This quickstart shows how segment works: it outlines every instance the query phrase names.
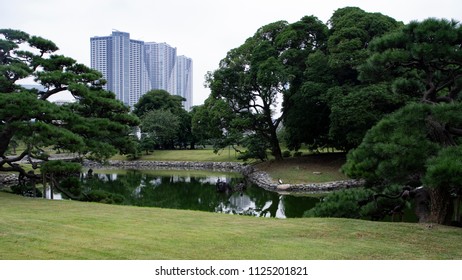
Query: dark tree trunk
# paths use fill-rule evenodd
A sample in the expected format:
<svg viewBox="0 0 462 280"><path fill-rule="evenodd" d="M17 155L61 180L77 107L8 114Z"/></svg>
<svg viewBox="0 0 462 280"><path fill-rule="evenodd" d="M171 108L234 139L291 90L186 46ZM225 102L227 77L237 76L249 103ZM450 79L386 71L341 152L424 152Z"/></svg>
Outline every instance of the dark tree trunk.
<svg viewBox="0 0 462 280"><path fill-rule="evenodd" d="M190 150L195 150L195 141L191 141L190 144Z"/></svg>
<svg viewBox="0 0 462 280"><path fill-rule="evenodd" d="M449 191L449 186L441 186L429 189L431 205L430 206L431 212L430 219L434 222L439 224L450 225L454 209L453 200ZM429 135L432 140L437 143L444 147L457 146L457 143L454 138L453 135L445 124L443 124L434 119L433 115L429 115L426 119L426 123Z"/></svg>
<svg viewBox="0 0 462 280"><path fill-rule="evenodd" d="M282 161L283 159L282 152L279 145L279 142L275 142L277 143L272 143L272 153L275 158L276 161Z"/></svg>
<svg viewBox="0 0 462 280"><path fill-rule="evenodd" d="M270 143L272 155L274 156L276 161L282 161L283 159L282 152L280 146L279 140L277 136L277 126L273 124L270 131Z"/></svg>
<svg viewBox="0 0 462 280"><path fill-rule="evenodd" d="M415 209L415 213L418 218L419 223L426 223L431 222L430 218L431 214L430 207L430 202L431 200L429 191L425 188L420 188L413 191L415 192L414 199Z"/></svg>
<svg viewBox="0 0 462 280"><path fill-rule="evenodd" d="M453 212L453 206L451 196L448 190L444 188L433 188L429 190L431 200L430 205L431 214L430 217L431 221L439 224L450 225Z"/></svg>
<svg viewBox="0 0 462 280"><path fill-rule="evenodd" d="M0 156L5 156L9 145L13 135L12 131L10 130L6 127L2 133L0 133Z"/></svg>
<svg viewBox="0 0 462 280"><path fill-rule="evenodd" d="M276 161L282 161L283 159L282 152L280 148L279 141L275 132L273 133L271 133L270 140L271 151L273 156L274 156Z"/></svg>

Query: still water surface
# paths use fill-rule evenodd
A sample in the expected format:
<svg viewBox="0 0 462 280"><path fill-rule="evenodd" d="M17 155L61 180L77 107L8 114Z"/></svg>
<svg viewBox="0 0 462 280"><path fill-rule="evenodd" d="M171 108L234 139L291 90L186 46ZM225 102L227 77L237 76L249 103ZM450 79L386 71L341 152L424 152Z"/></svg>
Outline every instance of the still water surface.
<svg viewBox="0 0 462 280"><path fill-rule="evenodd" d="M125 170L98 170L91 177L83 176L82 180L85 190L102 190L124 196L123 204L140 206L195 210L222 213L267 217L288 218L301 217L305 211L311 209L320 200L319 196L304 196L284 195L273 192L267 191L254 185L249 185L245 191L229 193L217 193L215 185L218 180L228 182L232 187L244 180L238 173L220 173L216 172L159 170L155 171Z"/></svg>

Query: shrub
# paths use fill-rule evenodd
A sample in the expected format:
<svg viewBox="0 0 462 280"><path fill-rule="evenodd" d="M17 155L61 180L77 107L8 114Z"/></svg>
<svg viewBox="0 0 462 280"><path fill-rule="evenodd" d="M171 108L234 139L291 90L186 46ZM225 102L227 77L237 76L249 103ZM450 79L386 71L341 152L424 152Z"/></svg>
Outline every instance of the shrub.
<svg viewBox="0 0 462 280"><path fill-rule="evenodd" d="M28 197L42 197L43 194L42 193L40 190L35 188L35 191L33 186L29 184L23 184L25 185L19 184L17 185L13 185L10 187L12 192L15 194L17 194Z"/></svg>
<svg viewBox="0 0 462 280"><path fill-rule="evenodd" d="M302 156L302 152L300 151L294 152L294 155L292 156L297 157L301 157Z"/></svg>
<svg viewBox="0 0 462 280"><path fill-rule="evenodd" d="M366 204L372 203L372 199L369 203L369 201L373 194L372 190L361 188L355 188L353 189L346 189L333 192L327 195L321 202L317 203L315 207L305 212L303 217L327 217L350 218L366 218L370 213L364 213L361 209L360 201L368 202Z"/></svg>
<svg viewBox="0 0 462 280"><path fill-rule="evenodd" d="M66 178L60 182L60 187L68 191L68 192L76 197L79 197L81 194L81 183L78 178L74 177L70 177Z"/></svg>
<svg viewBox="0 0 462 280"><path fill-rule="evenodd" d="M282 156L286 158L289 157L291 157L291 152L287 150L285 150L284 152L283 150Z"/></svg>
<svg viewBox="0 0 462 280"><path fill-rule="evenodd" d="M102 190L92 190L86 195L87 201L93 202L97 202L109 204L121 204L124 202L125 198L121 195L112 193Z"/></svg>

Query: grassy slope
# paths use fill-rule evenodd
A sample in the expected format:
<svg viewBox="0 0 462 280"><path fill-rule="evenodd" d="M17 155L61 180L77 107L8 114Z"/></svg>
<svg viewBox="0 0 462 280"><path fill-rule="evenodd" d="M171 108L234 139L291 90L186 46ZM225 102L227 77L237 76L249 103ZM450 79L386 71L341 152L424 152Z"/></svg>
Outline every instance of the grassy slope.
<svg viewBox="0 0 462 280"><path fill-rule="evenodd" d="M260 163L256 165L259 169L267 172L274 180L281 178L284 183L298 184L305 183L313 183L335 181L348 179L345 175L340 172L340 168L345 162L345 155L341 153L326 154L316 154L293 158L286 158L281 162L267 161L269 162Z"/></svg>
<svg viewBox="0 0 462 280"><path fill-rule="evenodd" d="M462 234L461 229L435 225L431 227L421 224L387 223L340 219L273 219L237 216L200 212L124 206L117 206L69 201L51 201L25 198L0 192L0 259L462 259Z"/></svg>

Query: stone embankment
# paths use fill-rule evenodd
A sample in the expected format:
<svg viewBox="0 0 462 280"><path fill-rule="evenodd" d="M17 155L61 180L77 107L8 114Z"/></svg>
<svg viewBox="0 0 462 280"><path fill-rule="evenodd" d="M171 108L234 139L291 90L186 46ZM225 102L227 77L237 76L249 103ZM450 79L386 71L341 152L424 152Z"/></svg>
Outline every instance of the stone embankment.
<svg viewBox="0 0 462 280"><path fill-rule="evenodd" d="M203 162L181 161L131 161L109 160L107 164L103 165L99 163L88 161L84 162L84 166L91 168L102 168L109 169L107 168L118 169L141 169L139 170L148 169L155 169L188 170L208 170L230 172L235 172L242 173L245 166L239 163L231 162Z"/></svg>
<svg viewBox="0 0 462 280"><path fill-rule="evenodd" d="M296 184L281 184L274 182L272 178L266 173L251 166L233 162L202 162L180 161L109 161L107 166L92 162L86 162L85 165L91 168L116 168L139 169L152 169L191 170L210 170L228 172L237 172L243 174L249 182L253 183L267 190L278 192L291 193L299 192L308 193L314 193L325 192L347 188L359 187L365 183L360 180L348 180L320 183Z"/></svg>
<svg viewBox="0 0 462 280"><path fill-rule="evenodd" d="M295 184L282 184L274 182L270 176L266 172L255 170L247 176L248 180L257 185L267 190L283 193L317 193L326 192L348 188L360 187L365 183L361 180L346 180L329 182L317 183Z"/></svg>

